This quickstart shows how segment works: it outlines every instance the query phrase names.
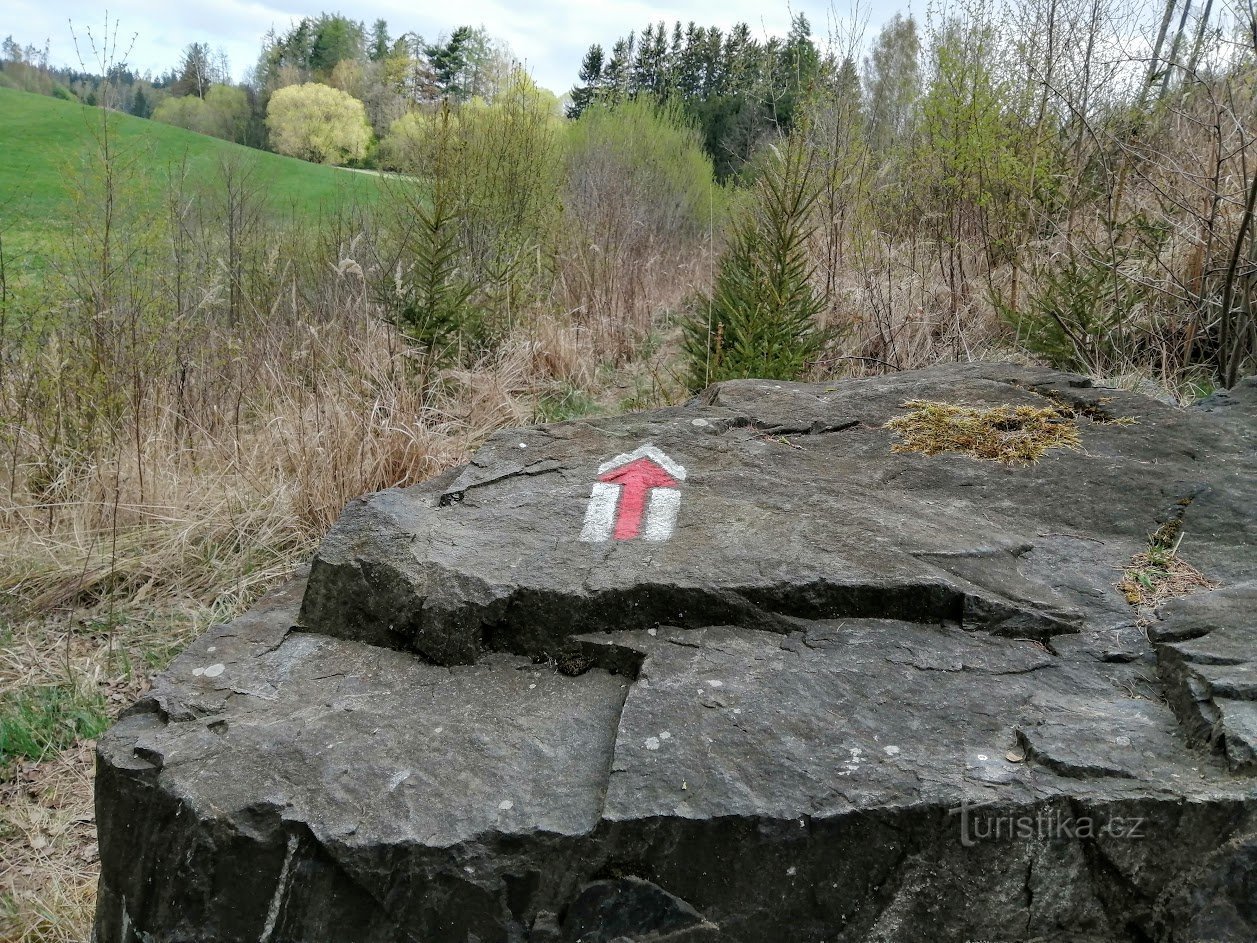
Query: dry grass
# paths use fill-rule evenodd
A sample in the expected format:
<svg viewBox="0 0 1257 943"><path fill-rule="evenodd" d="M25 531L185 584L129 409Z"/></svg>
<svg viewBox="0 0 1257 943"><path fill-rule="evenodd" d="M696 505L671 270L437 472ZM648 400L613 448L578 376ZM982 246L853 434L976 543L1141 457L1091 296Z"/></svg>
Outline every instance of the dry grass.
<svg viewBox="0 0 1257 943"><path fill-rule="evenodd" d="M0 764L0 941L85 941L90 935L98 867L92 793L93 741L80 741L60 752L49 752L39 758L7 756ZM54 686L74 688L95 697L110 720L145 691L150 673L165 664L174 653L211 624L231 617L233 608L229 599L208 607L175 599L119 605L108 600L94 608L24 620L0 633L0 692L26 692Z"/></svg>
<svg viewBox="0 0 1257 943"><path fill-rule="evenodd" d="M943 452L956 452L976 458L1012 465L1036 463L1049 449L1059 448L1077 450L1081 448L1077 423L1071 410L1058 406L1041 407L1004 405L988 408L973 407L933 401L913 400L902 404L911 412L892 418L885 426L899 434L903 440L893 446L893 451L933 455Z"/></svg>
<svg viewBox="0 0 1257 943"><path fill-rule="evenodd" d="M30 483L40 477L40 448L30 448L15 464L14 480L1 482L12 499L0 498L0 587L27 612L43 612L112 597L139 603L150 597L185 598L205 605L225 593L246 602L310 551L347 501L362 493L419 481L466 458L472 448L497 427L529 421L534 399L552 383L551 369L592 382L592 375L578 372L579 342L566 339L576 330L537 325L549 347L544 354L528 331L510 339L493 358L472 369L447 373L435 390L421 392L408 369L408 353L384 326L371 326L364 338L310 337L310 358L326 366L295 377L289 363L264 364L233 409L245 418L237 424L189 430L158 388L142 435L123 427L113 437L113 446L62 470L56 483L36 491Z"/></svg>
<svg viewBox="0 0 1257 943"><path fill-rule="evenodd" d="M81 943L89 937L94 908L98 861L91 786L93 744L88 741L41 762L24 763L9 780L0 784L0 939L14 943L40 942Z"/></svg>
<svg viewBox="0 0 1257 943"><path fill-rule="evenodd" d="M817 259L827 286L829 307L820 318L824 326L837 332L839 340L831 352L832 360L825 365L837 373L872 374L929 366L936 363L985 359L1022 359L1022 355L1008 345L1002 325L990 301L990 292L965 283L960 291L954 291L937 267L937 258L919 234L896 243L883 236L869 241L831 267L823 255ZM997 283L1008 276L1003 271L990 277Z"/></svg>
<svg viewBox="0 0 1257 943"><path fill-rule="evenodd" d="M1133 606L1145 609L1154 609L1166 600L1191 594L1195 592L1216 588L1217 584L1178 556L1176 551L1153 545L1146 551L1135 555L1123 571L1123 577L1118 586L1128 602Z"/></svg>

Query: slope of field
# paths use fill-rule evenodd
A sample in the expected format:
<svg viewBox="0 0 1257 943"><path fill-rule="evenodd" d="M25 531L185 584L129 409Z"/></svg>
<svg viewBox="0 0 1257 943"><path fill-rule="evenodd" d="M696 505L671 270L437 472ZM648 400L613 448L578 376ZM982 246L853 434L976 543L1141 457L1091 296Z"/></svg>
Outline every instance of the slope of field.
<svg viewBox="0 0 1257 943"><path fill-rule="evenodd" d="M98 143L104 111L45 96L0 88L0 229L8 256L38 256L49 240L72 229L75 190L100 164ZM213 180L221 163L234 160L251 171L252 184L264 192L273 213L314 217L346 199L372 199L378 184L373 176L315 164L249 148L160 123L116 113L107 114L126 196L159 208L167 181L186 163L189 181L204 183Z"/></svg>

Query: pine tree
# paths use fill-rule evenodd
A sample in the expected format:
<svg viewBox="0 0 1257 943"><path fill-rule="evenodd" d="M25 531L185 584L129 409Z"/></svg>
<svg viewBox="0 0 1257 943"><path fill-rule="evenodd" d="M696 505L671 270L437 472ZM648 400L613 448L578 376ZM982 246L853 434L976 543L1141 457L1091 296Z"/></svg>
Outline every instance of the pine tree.
<svg viewBox="0 0 1257 943"><path fill-rule="evenodd" d="M682 49L677 59L675 84L677 93L688 102L698 100L703 84L703 73L701 51L705 43L705 29L691 21L687 26Z"/></svg>
<svg viewBox="0 0 1257 943"><path fill-rule="evenodd" d="M603 85L611 101L621 101L631 97L631 69L636 43L634 33L630 33L627 37L617 40L613 46L610 58L603 71Z"/></svg>
<svg viewBox="0 0 1257 943"><path fill-rule="evenodd" d="M706 31L702 63L704 78L701 94L708 99L724 92L724 78L728 73L722 58L722 52L724 48L724 38L720 30L713 26Z"/></svg>
<svg viewBox="0 0 1257 943"><path fill-rule="evenodd" d="M151 117L153 106L144 92L142 88L137 87L133 97L131 106L130 113L138 117L145 118Z"/></svg>
<svg viewBox="0 0 1257 943"><path fill-rule="evenodd" d="M428 46L425 51L434 74L437 87L443 95L456 101L463 99L467 95L461 81L467 66L467 47L473 38L473 28L466 26L461 26L454 31L446 43Z"/></svg>
<svg viewBox="0 0 1257 943"><path fill-rule="evenodd" d="M310 73L321 78L329 76L337 64L344 60L361 60L364 52L364 30L362 24L340 15L323 14L315 21L308 65Z"/></svg>
<svg viewBox="0 0 1257 943"><path fill-rule="evenodd" d="M378 19L373 23L371 39L368 51L368 56L371 61L378 62L387 58L390 54L391 44L387 22L383 19Z"/></svg>
<svg viewBox="0 0 1257 943"><path fill-rule="evenodd" d="M178 79L174 83L171 88L171 93L176 96L194 95L203 99L215 78L208 45L203 43L192 43L185 49Z"/></svg>
<svg viewBox="0 0 1257 943"><path fill-rule="evenodd" d="M800 13L793 17L791 28L785 42L775 56L776 68L774 78L774 115L778 128L787 133L792 127L802 99L812 87L820 71L820 55L811 38L810 24L804 14Z"/></svg>
<svg viewBox="0 0 1257 943"><path fill-rule="evenodd" d="M589 47L583 60L579 74L581 84L573 87L570 94L571 101L567 108L567 117L576 120L593 102L603 87L603 75L604 53L600 44L594 44Z"/></svg>
<svg viewBox="0 0 1257 943"><path fill-rule="evenodd" d="M632 71L632 79L631 96L647 92L661 98L667 85L668 59L668 48L665 24L661 22L656 25L648 26L642 33Z"/></svg>
<svg viewBox="0 0 1257 943"><path fill-rule="evenodd" d="M453 118L449 103L443 102L433 125L433 153L430 200L417 208L412 254L405 274L387 297L388 317L411 343L422 349L426 363L430 366L445 362L456 347L458 336L470 318L468 303L475 290L463 274L458 236L461 220L449 182L449 174L457 156L457 145L452 126Z"/></svg>

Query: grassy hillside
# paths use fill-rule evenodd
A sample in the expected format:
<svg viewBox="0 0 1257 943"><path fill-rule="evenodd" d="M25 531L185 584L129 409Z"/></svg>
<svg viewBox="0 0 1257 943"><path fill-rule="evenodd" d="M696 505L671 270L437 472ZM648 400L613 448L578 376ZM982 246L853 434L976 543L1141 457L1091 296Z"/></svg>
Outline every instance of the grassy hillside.
<svg viewBox="0 0 1257 943"><path fill-rule="evenodd" d="M87 176L98 152L97 140L103 115L100 109L0 87L0 227L9 257L38 255L48 239L71 228L75 185ZM369 175L310 163L248 148L152 121L111 112L108 117L121 157L118 165L127 168L127 192L157 208L162 198L165 182L186 160L190 181L211 181L222 161L236 159L253 169L255 183L266 192L271 208L276 213L314 216L349 197L371 199L377 182Z"/></svg>

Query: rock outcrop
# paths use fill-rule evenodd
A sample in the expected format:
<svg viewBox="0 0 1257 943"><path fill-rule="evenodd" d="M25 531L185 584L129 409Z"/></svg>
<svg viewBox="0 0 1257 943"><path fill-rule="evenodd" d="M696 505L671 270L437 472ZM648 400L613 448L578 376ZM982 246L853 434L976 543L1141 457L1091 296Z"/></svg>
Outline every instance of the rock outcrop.
<svg viewBox="0 0 1257 943"><path fill-rule="evenodd" d="M189 647L99 743L97 797L102 871L96 941L404 941L478 943L637 941L1061 941L1191 943L1257 941L1257 384L1250 382L1186 411L1045 369L973 364L821 385L749 381L721 384L680 408L499 433L466 466L431 482L352 501L303 576ZM912 398L971 404L1062 404L1078 417L1082 447L1015 468L953 454L898 453L886 424ZM1123 569L1167 523L1181 536L1177 551L1216 585L1141 612L1118 591Z"/></svg>

